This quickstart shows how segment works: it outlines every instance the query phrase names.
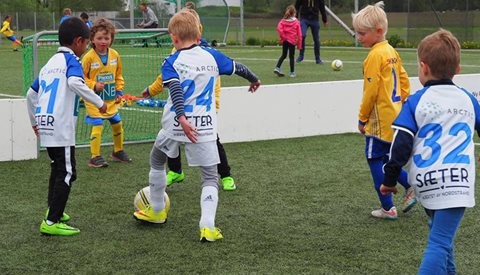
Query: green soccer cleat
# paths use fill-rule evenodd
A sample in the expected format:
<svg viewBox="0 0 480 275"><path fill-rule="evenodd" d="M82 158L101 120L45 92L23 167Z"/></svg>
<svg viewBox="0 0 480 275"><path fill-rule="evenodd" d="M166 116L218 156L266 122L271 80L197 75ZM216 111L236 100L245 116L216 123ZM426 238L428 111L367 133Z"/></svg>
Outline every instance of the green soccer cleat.
<svg viewBox="0 0 480 275"><path fill-rule="evenodd" d="M178 183L183 182L183 181L185 177L185 173L184 175L183 170L181 173L177 173L173 171L169 171L167 174L166 178L167 180L167 186L171 186L174 183Z"/></svg>
<svg viewBox="0 0 480 275"><path fill-rule="evenodd" d="M71 219L69 215L65 213L63 213L62 216L59 221L62 223L66 223L67 222ZM49 209L47 209L47 211L45 215L45 219L46 221L49 213Z"/></svg>
<svg viewBox="0 0 480 275"><path fill-rule="evenodd" d="M169 209L170 208L165 208L159 212L155 212L151 206L152 205L148 205L145 209L136 211L134 213L134 218L138 220L153 223L162 224L166 222Z"/></svg>
<svg viewBox="0 0 480 275"><path fill-rule="evenodd" d="M234 180L233 178L229 176L230 177L225 177L220 180L222 180L223 190L228 191L233 191L237 188L234 182Z"/></svg>
<svg viewBox="0 0 480 275"><path fill-rule="evenodd" d="M40 227L40 232L43 234L49 235L68 236L75 235L80 233L80 229L72 227L64 223L55 223L51 225L48 225L45 220L43 220Z"/></svg>
<svg viewBox="0 0 480 275"><path fill-rule="evenodd" d="M213 241L219 240L223 238L223 234L222 236L221 231L219 228L215 227L213 231L211 230L207 227L204 227L200 229L200 241L205 242L215 242Z"/></svg>

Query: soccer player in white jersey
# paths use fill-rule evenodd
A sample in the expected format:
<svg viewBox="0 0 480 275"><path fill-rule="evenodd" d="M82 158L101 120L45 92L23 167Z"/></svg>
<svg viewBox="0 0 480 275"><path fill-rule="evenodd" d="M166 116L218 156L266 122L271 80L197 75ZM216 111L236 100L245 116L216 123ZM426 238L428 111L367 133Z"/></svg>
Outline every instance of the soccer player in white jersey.
<svg viewBox="0 0 480 275"><path fill-rule="evenodd" d="M430 218L430 232L424 256L417 274L456 274L454 259L454 237L464 215L465 208L475 206L475 165L473 133L480 130L480 107L473 95L452 83L452 77L460 71L460 46L456 38L449 31L441 30L424 38L418 46L419 80L425 87L409 97L393 125L395 133L389 161L385 166L385 179L380 191L385 194L397 191L395 185L402 166L409 164L409 181L415 189L416 196Z"/></svg>
<svg viewBox="0 0 480 275"><path fill-rule="evenodd" d="M185 143L186 156L190 166L200 166L201 172L202 189L200 201L201 209L201 216L199 224L201 241L215 241L224 237L215 225L215 218L218 201L218 181L217 166L219 159L216 142L217 136L216 111L215 107L214 92L215 83L219 75L230 75L234 73L248 80L250 84L249 91L254 93L260 85L258 78L245 66L235 62L215 49L199 47L200 35L198 21L191 12L181 11L171 18L168 27L173 44L177 51L165 60L162 69L163 85L169 89L170 93L162 118L162 127L156 139L150 155L150 168L149 178L151 197L151 203L146 209L135 212L134 217L139 220L154 223L164 223L167 219L168 210L165 206L166 175L165 166L168 157L174 158L178 156L180 143Z"/></svg>
<svg viewBox="0 0 480 275"><path fill-rule="evenodd" d="M79 97L96 105L102 113L106 112L107 107L100 97L86 86L83 72L79 57L84 53L89 42L89 29L81 19L73 17L64 21L60 26L58 35L61 46L41 70L37 78L28 91L27 100L30 118L34 132L40 139L41 146L46 147L51 161L51 170L48 193L48 208L46 216L40 227L40 232L44 234L69 236L80 233L80 230L65 224L71 218L64 211L73 181L76 179L75 154L75 127L78 114Z"/></svg>

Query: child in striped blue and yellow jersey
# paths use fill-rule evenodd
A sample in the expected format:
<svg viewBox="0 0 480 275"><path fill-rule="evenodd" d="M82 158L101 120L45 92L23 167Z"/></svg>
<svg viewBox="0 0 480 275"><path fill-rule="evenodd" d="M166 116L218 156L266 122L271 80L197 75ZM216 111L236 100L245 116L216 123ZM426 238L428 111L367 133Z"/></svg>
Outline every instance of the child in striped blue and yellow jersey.
<svg viewBox="0 0 480 275"><path fill-rule="evenodd" d="M395 49L389 45L385 37L388 26L387 16L383 9L383 1L370 5L353 15L353 24L359 41L367 48L372 48L363 64L364 85L362 102L360 106L358 126L360 132L366 136L366 157L374 182L375 189L381 202L381 208L371 212L373 217L391 220L397 220L397 212L391 194L385 195L381 194L379 190L384 178L383 165L387 162L393 136L392 123L400 112L403 104L410 92L410 86L407 73L403 67L401 58ZM413 188L409 185L407 173L403 169L399 181L406 190L403 203L403 212L409 211L416 203Z"/></svg>
<svg viewBox="0 0 480 275"><path fill-rule="evenodd" d="M128 155L123 148L124 132L121 118L118 112L118 104L121 100L123 94L124 80L122 73L122 63L118 52L111 48L113 42L115 31L113 24L106 19L97 19L91 29L91 40L92 48L85 55L82 60L82 64L85 77L86 84L98 94L100 95L107 105L107 112L102 114L90 104L86 102L87 114L85 121L88 124L92 124L90 143L91 156L88 165L95 168L107 167L108 163L102 157L100 152L102 131L103 131L103 121L108 120L112 127L112 136L114 144L114 149L111 155L112 159L126 163L131 161Z"/></svg>

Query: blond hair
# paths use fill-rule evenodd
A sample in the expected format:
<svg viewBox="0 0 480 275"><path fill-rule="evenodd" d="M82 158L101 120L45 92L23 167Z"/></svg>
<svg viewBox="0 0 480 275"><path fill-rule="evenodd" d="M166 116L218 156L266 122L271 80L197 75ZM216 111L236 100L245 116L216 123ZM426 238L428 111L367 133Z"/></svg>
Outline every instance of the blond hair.
<svg viewBox="0 0 480 275"><path fill-rule="evenodd" d="M286 7L285 13L283 19L287 19L295 16L296 12L295 6L294 5L290 5Z"/></svg>
<svg viewBox="0 0 480 275"><path fill-rule="evenodd" d="M181 11L175 14L170 20L168 25L168 29L169 33L176 35L179 39L183 41L188 40L198 40L200 37L200 30L199 19L190 11L185 10L181 10Z"/></svg>
<svg viewBox="0 0 480 275"><path fill-rule="evenodd" d="M380 28L384 31L384 36L387 32L388 28L388 20L386 14L384 10L384 1L380 1L372 5L368 5L354 15L352 12L353 26L356 31L361 30L374 30Z"/></svg>
<svg viewBox="0 0 480 275"><path fill-rule="evenodd" d="M198 26L199 24L200 35L202 35L203 31L203 29L200 18L197 12L193 9L186 7L181 10L182 11L188 12L190 13L195 16L195 17L197 20Z"/></svg>
<svg viewBox="0 0 480 275"><path fill-rule="evenodd" d="M93 41L94 38L96 33L100 31L104 31L111 35L111 42L109 46L110 47L113 43L115 35L115 28L114 26L108 19L104 18L100 18L95 21L90 31L90 39L92 42L92 47L95 48Z"/></svg>
<svg viewBox="0 0 480 275"><path fill-rule="evenodd" d="M450 32L441 28L440 30L423 38L418 47L417 53L419 61L428 65L433 76L439 79L452 79L455 74L457 69L460 64L460 45L456 37Z"/></svg>
<svg viewBox="0 0 480 275"><path fill-rule="evenodd" d="M71 15L72 14L72 10L69 8L64 8L63 13L65 15Z"/></svg>
<svg viewBox="0 0 480 275"><path fill-rule="evenodd" d="M194 2L186 2L185 8L191 9L195 10L196 8L196 6Z"/></svg>

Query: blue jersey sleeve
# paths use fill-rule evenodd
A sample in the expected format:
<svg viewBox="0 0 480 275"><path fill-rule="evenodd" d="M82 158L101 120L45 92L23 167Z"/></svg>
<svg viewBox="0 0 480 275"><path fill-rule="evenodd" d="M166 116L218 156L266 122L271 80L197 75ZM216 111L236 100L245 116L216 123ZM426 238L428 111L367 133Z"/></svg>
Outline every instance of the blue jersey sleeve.
<svg viewBox="0 0 480 275"><path fill-rule="evenodd" d="M177 55L174 54L165 60L162 66L162 76L163 82L164 84L169 82L173 80L179 80L180 78L178 74L178 73L173 66L173 64L176 59Z"/></svg>
<svg viewBox="0 0 480 275"><path fill-rule="evenodd" d="M475 116L475 128L479 134L480 137L480 106L476 98L471 93L466 90L462 88L462 90L466 92L472 102L474 108Z"/></svg>
<svg viewBox="0 0 480 275"><path fill-rule="evenodd" d="M415 107L417 106L412 106L413 100L411 100L407 99L407 100L402 107L402 110L393 123L394 128L400 128L404 130L408 130L410 132L414 135L418 130L417 124L415 118Z"/></svg>
<svg viewBox="0 0 480 275"><path fill-rule="evenodd" d="M37 77L31 86L32 89L38 93L40 87L39 82L39 81L38 77Z"/></svg>
<svg viewBox="0 0 480 275"><path fill-rule="evenodd" d="M64 54L66 61L67 66L66 77L68 78L73 76L78 77L84 79L83 69L81 64L77 57L69 53L64 53Z"/></svg>
<svg viewBox="0 0 480 275"><path fill-rule="evenodd" d="M231 59L219 51L216 50L211 48L202 48L211 54L214 58L218 66L220 76L221 75L232 75L235 71L235 62Z"/></svg>

